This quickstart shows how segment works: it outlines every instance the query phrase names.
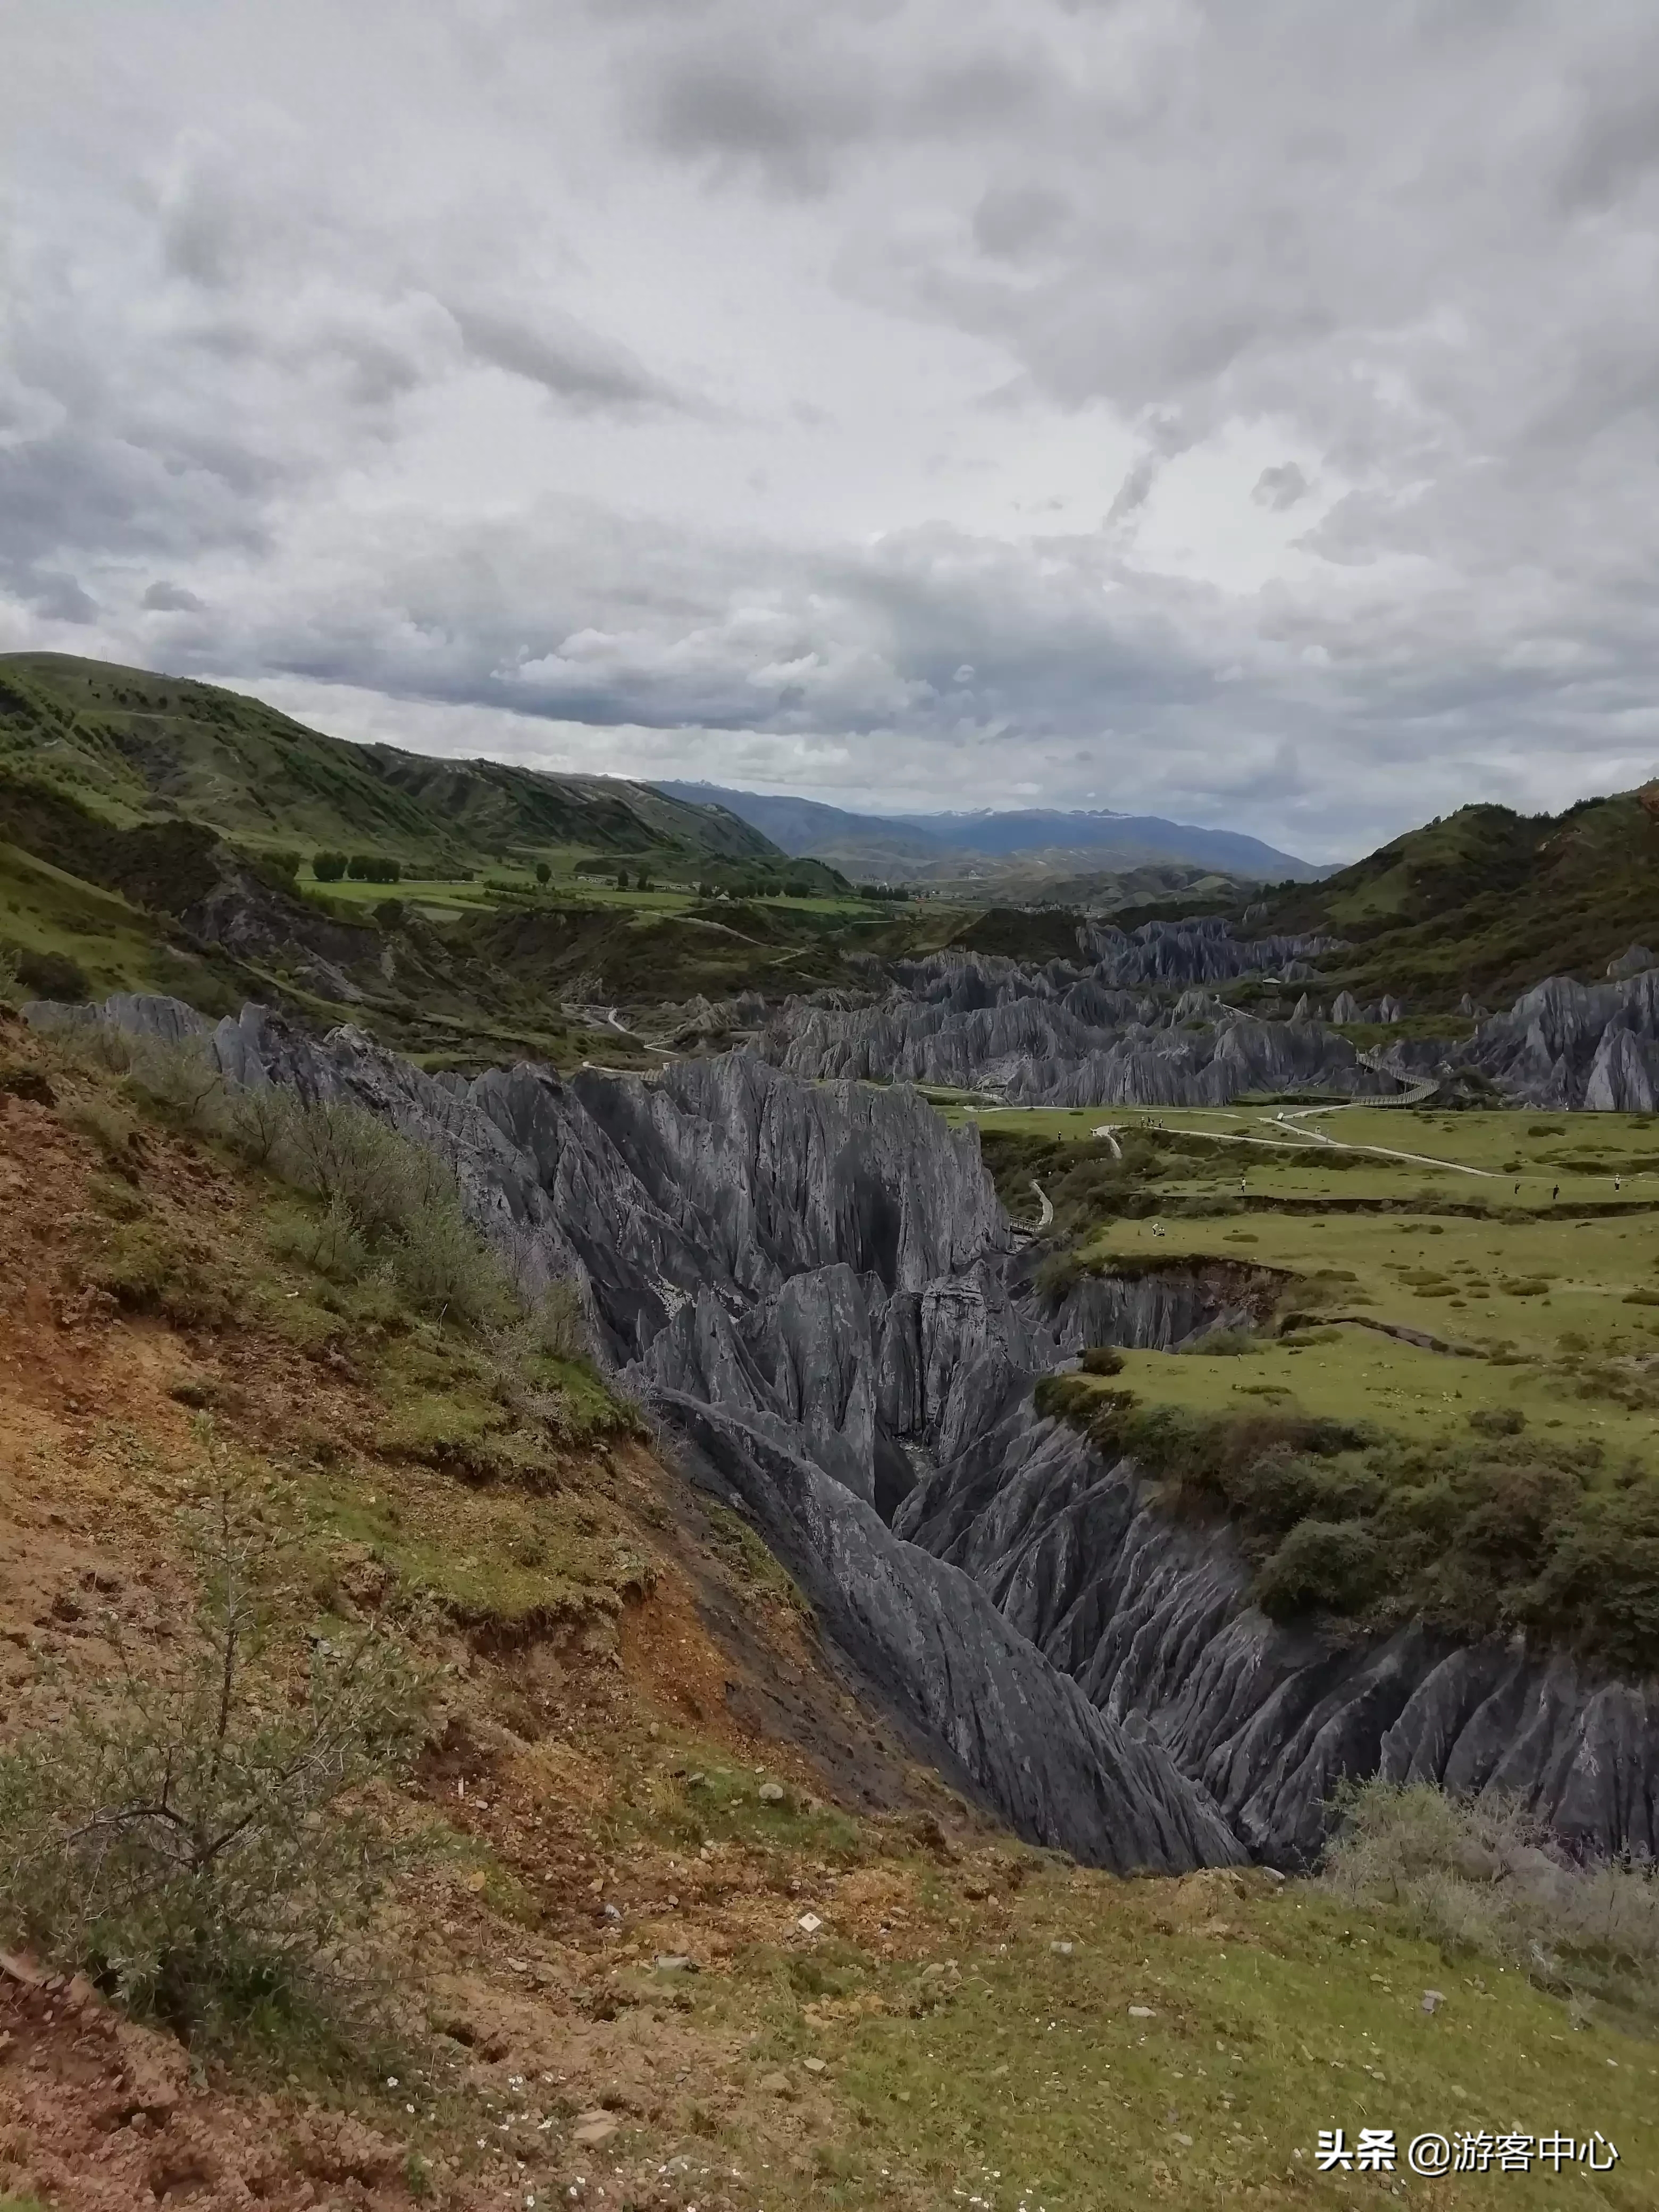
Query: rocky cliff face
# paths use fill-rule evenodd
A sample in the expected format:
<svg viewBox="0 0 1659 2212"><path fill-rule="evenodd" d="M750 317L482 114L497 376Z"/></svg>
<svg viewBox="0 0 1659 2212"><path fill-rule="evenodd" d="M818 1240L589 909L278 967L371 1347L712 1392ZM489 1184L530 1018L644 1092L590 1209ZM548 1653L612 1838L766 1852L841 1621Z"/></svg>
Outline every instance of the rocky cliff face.
<svg viewBox="0 0 1659 2212"><path fill-rule="evenodd" d="M1595 986L1555 977L1525 994L1509 1012L1480 1018L1466 1042L1403 1038L1363 1060L1339 1025L1401 1021L1407 1009L1392 994L1363 1006L1346 991L1334 994L1327 1023L1305 990L1285 1018L1258 1019L1218 999L1211 986L1253 973L1285 982L1316 980L1314 963L1340 947L1325 937L1236 939L1223 920L1147 924L1130 936L1094 923L1080 929L1079 960L1036 965L951 951L882 971L886 990L863 1003L793 999L768 1022L763 1050L779 1066L809 1080L850 1077L989 1090L1014 1104L1219 1106L1250 1091L1315 1090L1356 1097L1394 1096L1401 1081L1474 1071L1518 1105L1653 1111L1659 1098L1659 971L1639 945L1611 964L1609 981Z"/></svg>
<svg viewBox="0 0 1659 2212"><path fill-rule="evenodd" d="M1032 1382L1089 1341L1175 1346L1248 1315L1261 1287L1232 1266L1080 1281L1055 1316L1039 1308L969 1132L954 1133L910 1091L808 1085L751 1053L678 1065L651 1079L586 1072L572 1084L526 1065L469 1080L427 1075L347 1029L319 1041L253 1007L214 1028L173 1000L124 998L103 1009L31 1008L38 1023L106 1019L160 1036L205 1037L231 1081L359 1102L453 1164L470 1211L528 1288L562 1275L579 1284L605 1359L658 1410L691 1474L743 1510L804 1584L827 1627L918 1745L1026 1836L1107 1866L1180 1869L1255 1853L1294 1863L1317 1849L1329 1789L1342 1775L1382 1771L1518 1793L1571 1839L1605 1849L1659 1847L1659 1710L1651 1690L1595 1682L1512 1648L1460 1649L1407 1630L1380 1646L1273 1626L1248 1602L1246 1575L1225 1532L1171 1526L1151 1510L1132 1464L1104 1465L1074 1433L1035 1416Z"/></svg>
<svg viewBox="0 0 1659 2212"><path fill-rule="evenodd" d="M1531 1106L1651 1112L1659 1098L1659 969L1648 970L1598 985L1584 985L1569 978L1551 978L1522 996L1510 1010L1482 1021L1463 1057L1509 1095Z"/></svg>
<svg viewBox="0 0 1659 2212"><path fill-rule="evenodd" d="M1212 1797L1252 1852L1285 1867L1307 1863L1321 1848L1331 1792L1345 1776L1373 1774L1516 1796L1576 1847L1659 1854L1659 1696L1653 1688L1588 1680L1566 1660L1539 1661L1517 1644L1458 1645L1410 1626L1380 1644L1317 1630L1277 1627L1248 1601L1248 1574L1225 1530L1175 1526L1152 1509L1133 1462L1106 1463L1071 1429L1036 1417L1028 1401L906 1498L896 1520L899 1532L972 1576L1006 1618L1110 1717L1146 1729Z"/></svg>
<svg viewBox="0 0 1659 2212"><path fill-rule="evenodd" d="M923 1468L1005 1416L1030 1383L1036 1346L997 1274L1010 1235L970 1132L956 1135L911 1092L805 1086L750 1054L676 1066L653 1080L586 1073L573 1085L525 1065L465 1080L427 1075L347 1028L319 1041L253 1007L214 1028L175 1000L124 997L100 1009L31 1008L40 1024L104 1018L139 1032L205 1040L234 1083L289 1085L305 1098L355 1100L453 1164L470 1212L529 1287L563 1274L579 1282L611 1363L651 1398L680 1442L688 1471L738 1503L802 1579L830 1631L921 1747L1029 1838L1109 1867L1176 1869L1241 1858L1243 1849L1207 1798L1159 1747L1103 1715L1007 1623L969 1577L895 1536L873 1501L892 1509Z"/></svg>
<svg viewBox="0 0 1659 2212"><path fill-rule="evenodd" d="M1260 1021L1223 1004L1206 986L1248 972L1275 972L1330 948L1325 939L1234 940L1223 923L1149 924L1132 939L1097 927L1085 930L1079 963L1054 961L1038 968L973 953L943 953L894 966L886 998L857 1008L792 1000L767 1030L767 1052L789 1072L811 1080L851 1077L994 1089L1011 1103L1030 1104L1224 1104L1247 1091L1318 1087L1357 1097L1389 1094L1391 1079L1362 1062L1347 1040L1310 1018Z"/></svg>

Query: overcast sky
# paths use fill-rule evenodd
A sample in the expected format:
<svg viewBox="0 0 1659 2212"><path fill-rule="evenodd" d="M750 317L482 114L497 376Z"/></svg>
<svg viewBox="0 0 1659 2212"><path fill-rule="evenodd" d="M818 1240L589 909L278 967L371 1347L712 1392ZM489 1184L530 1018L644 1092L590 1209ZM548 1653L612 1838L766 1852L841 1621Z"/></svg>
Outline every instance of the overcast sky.
<svg viewBox="0 0 1659 2212"><path fill-rule="evenodd" d="M9 0L0 10L0 647L51 647L230 681L337 733L580 769L705 778L872 809L1091 804L1245 829L1315 859L1340 858L1474 797L1536 808L1644 780L1659 762L1659 7L1624 0Z"/></svg>

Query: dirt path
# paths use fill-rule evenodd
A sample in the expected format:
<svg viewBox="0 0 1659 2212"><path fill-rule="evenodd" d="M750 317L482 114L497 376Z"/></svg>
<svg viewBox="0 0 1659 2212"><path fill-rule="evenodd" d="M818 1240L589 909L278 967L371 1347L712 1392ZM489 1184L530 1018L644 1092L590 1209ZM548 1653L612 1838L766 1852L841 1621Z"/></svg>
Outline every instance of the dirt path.
<svg viewBox="0 0 1659 2212"><path fill-rule="evenodd" d="M1296 1133L1307 1141L1336 1149L1369 1153L1463 1173L1485 1179L1502 1180L1497 1171L1485 1170L1456 1162L1380 1146L1345 1144L1322 1131L1310 1128ZM1353 1105L1376 1103L1371 1101L1357 1101L1343 1105L1281 1109L1270 1119L1282 1127L1289 1127L1291 1122L1315 1115L1352 1109Z"/></svg>

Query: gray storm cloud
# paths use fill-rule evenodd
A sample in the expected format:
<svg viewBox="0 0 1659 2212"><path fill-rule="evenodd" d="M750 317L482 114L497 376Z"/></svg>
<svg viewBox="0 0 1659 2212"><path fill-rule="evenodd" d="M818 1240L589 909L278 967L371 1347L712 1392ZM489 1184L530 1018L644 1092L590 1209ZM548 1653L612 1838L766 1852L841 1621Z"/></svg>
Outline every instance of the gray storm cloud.
<svg viewBox="0 0 1659 2212"><path fill-rule="evenodd" d="M1276 0L1249 11L1190 0L890 0L830 10L793 0L541 11L434 0L252 13L169 0L137 14L74 0L24 0L13 14L0 338L0 644L104 652L235 680L351 732L623 770L769 783L871 802L995 804L1012 791L1225 820L1322 857L1477 796L1538 806L1639 778L1659 751L1659 655L1649 613L1659 580L1659 19L1633 0L1396 13Z"/></svg>

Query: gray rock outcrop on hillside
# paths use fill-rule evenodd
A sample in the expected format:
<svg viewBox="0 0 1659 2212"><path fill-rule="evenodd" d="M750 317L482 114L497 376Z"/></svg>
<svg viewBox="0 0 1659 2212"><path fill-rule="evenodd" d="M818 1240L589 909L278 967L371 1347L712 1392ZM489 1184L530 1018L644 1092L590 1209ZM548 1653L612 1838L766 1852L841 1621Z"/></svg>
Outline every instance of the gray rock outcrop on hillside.
<svg viewBox="0 0 1659 2212"><path fill-rule="evenodd" d="M1184 1778L1158 1745L1103 1714L991 1605L967 1575L896 1539L875 1512L784 1439L738 1412L665 1392L658 1401L697 1478L739 1503L800 1584L836 1643L880 1689L884 1700L971 1794L1004 1808L1017 1831L1033 1842L1057 1844L1119 1871L1237 1863L1247 1855L1204 1792Z"/></svg>
<svg viewBox="0 0 1659 2212"><path fill-rule="evenodd" d="M1653 1686L1596 1681L1516 1645L1462 1647L1411 1628L1379 1643L1272 1625L1249 1602L1247 1574L1226 1529L1176 1525L1154 1510L1132 1464L1107 1465L1073 1431L1036 1417L1032 1382L1089 1342L1174 1347L1249 1317L1273 1287L1263 1271L1223 1262L1079 1280L1054 1315L1039 1306L969 1131L952 1132L912 1091L804 1083L751 1052L678 1065L649 1078L514 1066L471 1079L425 1073L347 1028L319 1040L254 1006L214 1026L172 1000L125 996L98 1009L30 1008L39 1024L106 1019L163 1039L204 1038L234 1084L287 1084L307 1099L352 1098L453 1166L469 1212L529 1290L562 1276L578 1284L605 1359L671 1422L690 1474L738 1503L811 1594L826 1625L915 1738L1023 1834L1103 1865L1182 1868L1249 1850L1288 1865L1317 1850L1333 1785L1371 1771L1517 1794L1571 1842L1607 1850L1659 1848L1659 1708ZM1520 1033L1486 1024L1491 1045L1586 1086L1653 1023L1656 976L1540 994ZM1402 1064L1428 1043L1392 1048Z"/></svg>
<svg viewBox="0 0 1659 2212"><path fill-rule="evenodd" d="M1248 1094L1311 1091L1357 1098L1394 1096L1396 1078L1480 1076L1515 1103L1537 1107L1652 1112L1659 1097L1659 972L1641 945L1612 962L1605 984L1553 977L1522 995L1509 1012L1484 1017L1466 994L1463 1012L1477 1024L1467 1041L1419 1038L1390 1042L1386 1059L1361 1055L1340 1031L1345 1024L1401 1023L1407 1008L1392 993L1365 1006L1343 989L1328 1008L1305 990L1269 1019L1225 1003L1212 985L1255 975L1285 986L1315 975L1314 963L1339 947L1328 938L1237 939L1223 920L1146 924L1131 937L1097 923L1079 930L1079 961L1031 964L952 949L884 969L885 994L852 1003L843 994L789 1001L768 1021L763 1048L781 1067L808 1080L847 1077L990 1091L1012 1105L1222 1107Z"/></svg>
<svg viewBox="0 0 1659 2212"><path fill-rule="evenodd" d="M954 1133L911 1091L803 1085L749 1053L673 1066L651 1080L586 1071L574 1083L526 1065L466 1079L427 1074L349 1028L319 1040L255 1006L213 1028L173 1000L131 996L108 1004L101 1016L142 1035L204 1039L234 1083L288 1085L307 1100L352 1100L450 1162L469 1212L530 1288L562 1275L577 1280L610 1361L650 1394L684 1443L688 1471L736 1498L803 1582L875 1692L932 1755L1022 1835L1100 1865L1176 1871L1243 1856L1224 1820L1162 1748L1103 1715L1007 1623L969 1580L895 1536L871 1501L887 1488L890 1510L922 1466L1003 1418L1031 1382L1030 1330L995 1273L1010 1235L970 1131ZM95 1011L33 1007L37 1024L97 1019Z"/></svg>
<svg viewBox="0 0 1659 2212"><path fill-rule="evenodd" d="M1155 1510L1133 1462L1108 1463L1068 1426L1036 1418L1028 1401L908 1496L896 1518L897 1530L972 1577L1010 1620L1109 1717L1147 1729L1218 1804L1252 1852L1287 1868L1316 1857L1328 1825L1328 1801L1341 1779L1370 1774L1516 1798L1573 1847L1659 1856L1659 1690L1587 1678L1568 1660L1531 1656L1518 1642L1464 1645L1410 1626L1379 1643L1322 1630L1276 1626L1249 1601L1249 1572L1226 1529L1177 1524Z"/></svg>
<svg viewBox="0 0 1659 2212"><path fill-rule="evenodd" d="M1551 978L1522 996L1510 1010L1482 1021L1462 1057L1509 1095L1535 1107L1652 1112L1659 1090L1659 971L1650 968L1621 980L1589 986L1565 977Z"/></svg>

